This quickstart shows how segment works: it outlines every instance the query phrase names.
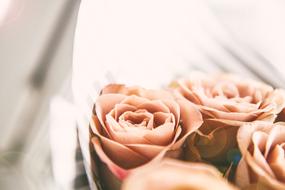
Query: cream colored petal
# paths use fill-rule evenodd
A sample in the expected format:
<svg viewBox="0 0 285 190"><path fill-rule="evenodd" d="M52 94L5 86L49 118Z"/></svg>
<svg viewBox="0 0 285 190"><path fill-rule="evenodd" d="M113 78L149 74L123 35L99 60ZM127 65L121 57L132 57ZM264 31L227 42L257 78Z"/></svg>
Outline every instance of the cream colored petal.
<svg viewBox="0 0 285 190"><path fill-rule="evenodd" d="M129 124L129 126L123 127L118 123L109 115L106 116L107 119L106 124L109 134L110 134L112 139L122 144L146 144L165 145L169 144L173 139L175 132L175 123L166 123L158 127L153 129L149 129L144 126L136 126L132 124Z"/></svg>
<svg viewBox="0 0 285 190"><path fill-rule="evenodd" d="M247 122L248 121L256 120L260 113L267 112L267 109L261 110L257 110L253 112L249 113L231 112L225 112L208 107L203 106L199 106L202 113L212 118L222 119L229 120L234 120Z"/></svg>
<svg viewBox="0 0 285 190"><path fill-rule="evenodd" d="M257 118L257 114L242 113L236 112L225 112L221 111L211 108L203 106L200 106L200 109L204 116L208 118L222 119L227 120L233 120L246 122L247 121L251 121Z"/></svg>
<svg viewBox="0 0 285 190"><path fill-rule="evenodd" d="M107 114L106 117L106 123L105 121L106 127L107 129L110 134L110 131L125 131L125 130L124 126L120 125L110 114Z"/></svg>
<svg viewBox="0 0 285 190"><path fill-rule="evenodd" d="M251 140L252 136L255 131L262 131L266 133L267 133L273 128L272 123L260 121L256 121L254 122L245 124L240 127L237 134L237 140L239 147L240 150L243 155L245 155L250 144L251 144Z"/></svg>
<svg viewBox="0 0 285 190"><path fill-rule="evenodd" d="M239 97L239 90L236 85L236 84L230 81L221 81L217 83L216 84L212 90L212 94L216 96L216 95L223 96L228 98Z"/></svg>
<svg viewBox="0 0 285 190"><path fill-rule="evenodd" d="M275 175L278 180L283 182L284 184L285 182L285 152L284 154L285 148L285 143L283 143L283 146L279 145L276 145L273 149L269 155L268 160L268 162Z"/></svg>
<svg viewBox="0 0 285 190"><path fill-rule="evenodd" d="M285 142L285 125L283 124L276 124L274 128L269 132L269 136L267 142L266 141L266 146L265 153L264 154L266 158L267 156L271 150L271 148L277 145Z"/></svg>
<svg viewBox="0 0 285 190"><path fill-rule="evenodd" d="M176 131L175 127L175 123L166 123L154 129L146 131L143 137L149 141L150 143L151 144L165 146L171 143L172 142L175 135L175 131Z"/></svg>
<svg viewBox="0 0 285 190"><path fill-rule="evenodd" d="M223 104L225 108L231 112L233 112L248 113L253 112L259 109L260 103L254 104L247 102L236 102L236 100L229 100L228 98L228 101L224 103Z"/></svg>
<svg viewBox="0 0 285 190"><path fill-rule="evenodd" d="M145 123L147 123L153 116L154 115L150 113L145 110L138 110L134 112L130 111L127 111L122 114L119 118L119 121L123 120L126 121L131 122L133 124L140 124L144 122Z"/></svg>
<svg viewBox="0 0 285 190"><path fill-rule="evenodd" d="M126 146L136 152L145 157L149 159L151 159L158 155L162 150L166 148L165 146L161 146L149 144L127 144Z"/></svg>
<svg viewBox="0 0 285 190"><path fill-rule="evenodd" d="M98 138L96 137L95 137L91 139L91 141L94 147L97 154L102 162L103 162L107 165L109 169L114 175L120 179L124 179L127 176L128 172L128 171L119 166L110 159L105 153L102 148L102 146Z"/></svg>
<svg viewBox="0 0 285 190"><path fill-rule="evenodd" d="M249 169L247 164L243 156L240 161L237 167L235 175L235 182L239 187L244 188L246 187L251 183L250 178Z"/></svg>
<svg viewBox="0 0 285 190"><path fill-rule="evenodd" d="M115 120L119 120L118 119L124 112L131 111L135 111L136 109L136 107L131 105L125 104L116 104L114 108L111 113Z"/></svg>
<svg viewBox="0 0 285 190"><path fill-rule="evenodd" d="M225 181L221 176L217 170L211 166L205 164L199 163L193 163L185 162L174 160L167 159L157 164L155 164L132 171L131 175L123 182L122 190L134 190L132 189L141 190L170 190L181 189L210 190L236 190L238 189Z"/></svg>
<svg viewBox="0 0 285 190"><path fill-rule="evenodd" d="M222 100L218 98L209 97L206 95L205 94L204 90L206 89L196 89L198 90L193 90L193 91L199 98L201 102L201 105L205 107L209 107L210 108L219 110L224 112L228 112L229 110L225 107L223 105L223 100Z"/></svg>
<svg viewBox="0 0 285 190"><path fill-rule="evenodd" d="M105 118L106 114L110 112L115 106L115 105L119 103L126 98L126 96L119 94L106 94L98 97L95 104L95 113L94 113L98 118L102 126L105 127Z"/></svg>
<svg viewBox="0 0 285 190"><path fill-rule="evenodd" d="M150 112L152 113L159 112L163 112L170 113L170 111L168 107L160 100L151 100L153 101L149 101L141 104L136 107L139 109L145 109Z"/></svg>
<svg viewBox="0 0 285 190"><path fill-rule="evenodd" d="M285 91L282 89L277 89L273 91L267 99L266 97L266 100L265 105L266 103L269 104L274 104L275 107L274 112L276 114L280 113L284 108L285 106Z"/></svg>
<svg viewBox="0 0 285 190"><path fill-rule="evenodd" d="M199 129L203 122L202 115L194 105L190 102L185 99L178 99L177 101L180 106L180 111L181 115L180 120L181 123L179 124L181 125L182 133L178 140L175 144L174 147L179 147L183 144L185 140L190 134Z"/></svg>
<svg viewBox="0 0 285 190"><path fill-rule="evenodd" d="M144 135L147 129L145 129L145 127L140 128L136 127L130 127L134 129L132 130L128 130L129 127L124 128L124 130L121 129L120 126L113 118L109 116L109 118L107 115L107 123L106 121L108 131L111 136L111 139L119 143L123 144L136 143L148 144L150 143L145 137L144 139Z"/></svg>
<svg viewBox="0 0 285 190"><path fill-rule="evenodd" d="M198 96L191 90L189 88L186 84L185 81L181 80L177 81L176 80L176 84L175 86L177 85L178 88L176 90L180 93L188 100L196 104L201 104L201 102ZM172 85L174 85L175 82L174 81Z"/></svg>
<svg viewBox="0 0 285 190"><path fill-rule="evenodd" d="M176 124L177 123L176 127L178 125L180 118L180 108L177 102L173 100L162 100L165 105L169 108L171 114L172 113L174 115L175 119Z"/></svg>
<svg viewBox="0 0 285 190"><path fill-rule="evenodd" d="M252 152L253 160L254 158L256 164L271 176L274 177L276 176L274 174L267 162L263 154L261 153L265 151L265 146L268 136L265 132L257 131L253 133L252 137L253 149L253 154Z"/></svg>
<svg viewBox="0 0 285 190"><path fill-rule="evenodd" d="M153 114L154 120L154 122L155 126L159 126L164 124L165 123L174 123L174 128L176 125L176 121L174 115L171 113L157 112Z"/></svg>
<svg viewBox="0 0 285 190"><path fill-rule="evenodd" d="M108 158L118 165L125 169L129 169L137 167L146 163L149 159L125 146L109 139L101 136L100 138L101 142L101 145L105 154L106 154ZM101 156L103 155L97 155L101 158L99 159L103 159L105 158ZM105 162L105 159L101 161Z"/></svg>
<svg viewBox="0 0 285 190"><path fill-rule="evenodd" d="M125 87L126 89L125 85L121 84L111 84L107 85L101 90L101 94L116 94L121 92L119 91L122 91Z"/></svg>
<svg viewBox="0 0 285 190"><path fill-rule="evenodd" d="M255 161L250 154L251 153L247 153L246 156L246 161L248 164L252 172L254 172L258 178L259 181L258 182L265 185L270 187L270 189L274 190L278 190L285 189L285 184L280 182L275 179L277 178L273 178L269 175L256 164Z"/></svg>

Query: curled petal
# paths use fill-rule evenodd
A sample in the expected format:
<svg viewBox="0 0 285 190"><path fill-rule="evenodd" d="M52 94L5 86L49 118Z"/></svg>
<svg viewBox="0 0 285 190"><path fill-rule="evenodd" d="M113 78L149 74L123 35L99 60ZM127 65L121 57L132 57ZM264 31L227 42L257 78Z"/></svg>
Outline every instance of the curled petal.
<svg viewBox="0 0 285 190"><path fill-rule="evenodd" d="M105 163L115 176L119 178L119 179L123 179L127 176L128 172L128 171L122 168L116 164L111 160L110 159L104 152L102 148L101 144L98 138L96 137L95 137L91 139L91 140L95 149L97 153L100 157L104 163Z"/></svg>
<svg viewBox="0 0 285 190"><path fill-rule="evenodd" d="M106 114L110 112L114 107L114 106L122 101L125 97L124 95L118 94L107 94L105 95L99 96L96 102L95 107L95 114L98 118L102 126L105 127L105 119Z"/></svg>
<svg viewBox="0 0 285 190"><path fill-rule="evenodd" d="M274 149L272 151L269 158L268 157L268 162L270 166L270 167L274 172L276 175L277 179L281 181L285 181L285 158L284 149L284 145L283 143L283 147L279 145L276 145Z"/></svg>
<svg viewBox="0 0 285 190"><path fill-rule="evenodd" d="M105 154L115 163L123 168L127 169L137 167L137 166L145 164L148 160L147 158L134 151L123 145L104 137L101 137L100 140L102 144L102 148L103 148ZM103 157L100 157L100 155L97 155L103 160L104 162Z"/></svg>
<svg viewBox="0 0 285 190"><path fill-rule="evenodd" d="M185 140L190 134L199 129L203 122L202 115L199 111L191 102L187 101L184 99L178 99L177 101L180 106L180 111L181 115L180 120L182 122L181 125L183 126L182 131L181 137L179 139L175 144L174 147L179 147L183 144Z"/></svg>
<svg viewBox="0 0 285 190"><path fill-rule="evenodd" d="M150 143L151 144L165 146L169 144L173 141L175 133L174 134L175 128L175 127L174 123L166 123L150 131L146 131L144 138L148 140Z"/></svg>

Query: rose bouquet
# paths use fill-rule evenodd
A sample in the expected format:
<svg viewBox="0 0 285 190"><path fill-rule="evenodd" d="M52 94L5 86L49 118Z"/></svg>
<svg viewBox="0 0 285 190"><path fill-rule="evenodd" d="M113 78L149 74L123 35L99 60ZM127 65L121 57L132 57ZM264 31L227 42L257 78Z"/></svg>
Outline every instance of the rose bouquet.
<svg viewBox="0 0 285 190"><path fill-rule="evenodd" d="M270 86L263 83L228 74L212 75L207 75L200 73L192 73L189 78L175 80L165 89L150 90L138 86L130 87L119 84L110 84L103 88L94 105L92 117L90 121L90 141L89 148L91 155L93 173L92 180L96 180L97 188L104 190L157 190L164 189L168 190L205 189L218 190L251 189L255 190L262 189L270 190L285 189L285 124L281 122L285 119L285 92L281 89L274 89Z"/></svg>

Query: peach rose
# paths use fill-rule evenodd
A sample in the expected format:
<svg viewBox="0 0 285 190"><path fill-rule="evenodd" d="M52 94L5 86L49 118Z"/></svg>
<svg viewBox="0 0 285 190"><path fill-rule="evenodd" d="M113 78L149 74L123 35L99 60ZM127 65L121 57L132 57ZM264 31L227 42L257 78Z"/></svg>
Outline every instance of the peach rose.
<svg viewBox="0 0 285 190"><path fill-rule="evenodd" d="M237 147L236 142L236 134L239 126L246 122L251 122L257 120L261 120L273 122L276 118L277 114L285 107L285 98L284 91L280 90L275 90L270 86L253 80L240 78L236 76L228 74L211 75L200 73L194 73L187 79L175 80L170 86L175 89L176 96L189 100L197 106L202 113L204 122L198 133L192 136L188 142L189 147L188 158L194 160L203 160L219 162L224 161L229 150Z"/></svg>
<svg viewBox="0 0 285 190"><path fill-rule="evenodd" d="M134 169L147 163L155 158L157 159L163 157L166 153L177 158L180 154L182 145L187 136L198 129L202 123L202 117L200 112L189 102L175 101L172 95L166 91L147 90L139 87L126 87L123 85L113 84L105 87L102 91L95 104L93 111L93 117L91 121L91 127L92 131L95 135L91 140L94 146L96 152L101 161L106 164L110 171L120 180L124 178L130 169Z"/></svg>
<svg viewBox="0 0 285 190"><path fill-rule="evenodd" d="M236 175L236 183L241 187L253 190L255 189L270 190L281 190L285 189L285 123L277 123L273 124L268 122L254 122L252 123L246 124L241 127L238 132L237 139L240 150L242 154L242 158L237 168Z"/></svg>
<svg viewBox="0 0 285 190"><path fill-rule="evenodd" d="M151 165L146 166L138 170L134 170L126 179L123 183L122 190L188 190L192 189L199 190L237 190L237 188L227 182L221 175L221 173L212 166L201 163L192 163L169 159L166 159L161 162Z"/></svg>

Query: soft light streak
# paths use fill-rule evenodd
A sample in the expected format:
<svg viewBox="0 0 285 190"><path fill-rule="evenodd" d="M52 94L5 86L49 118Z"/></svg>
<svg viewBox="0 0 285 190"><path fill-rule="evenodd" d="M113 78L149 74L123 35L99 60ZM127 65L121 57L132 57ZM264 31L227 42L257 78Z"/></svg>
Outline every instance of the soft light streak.
<svg viewBox="0 0 285 190"><path fill-rule="evenodd" d="M0 25L4 23L6 20L9 12L9 8L10 10L12 0L0 0Z"/></svg>

